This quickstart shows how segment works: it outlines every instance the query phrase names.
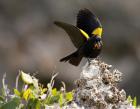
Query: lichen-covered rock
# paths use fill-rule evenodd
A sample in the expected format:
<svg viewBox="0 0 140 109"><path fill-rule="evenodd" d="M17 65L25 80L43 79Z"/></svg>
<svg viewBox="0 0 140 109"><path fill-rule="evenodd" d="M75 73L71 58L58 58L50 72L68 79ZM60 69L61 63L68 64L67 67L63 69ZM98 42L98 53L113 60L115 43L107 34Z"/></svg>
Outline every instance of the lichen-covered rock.
<svg viewBox="0 0 140 109"><path fill-rule="evenodd" d="M75 81L76 87L73 102L65 106L61 107L60 108L58 104L51 107L46 107L46 109L134 109L134 108L126 99L126 93L123 89L119 89L117 85L121 80L122 78L122 73L115 69L112 69L112 66L100 61L101 60L93 60L89 63L88 63L84 66L79 79Z"/></svg>
<svg viewBox="0 0 140 109"><path fill-rule="evenodd" d="M45 109L86 109L82 106L80 106L74 102L71 103L71 104L61 107L60 108L59 104L55 104L51 106L46 106Z"/></svg>
<svg viewBox="0 0 140 109"><path fill-rule="evenodd" d="M86 65L81 73L80 79L77 80L76 83L77 88L75 90L75 94L74 99L77 104L86 108L84 109L134 109L126 100L126 93L122 88L121 90L117 87L117 83L119 83L120 82L122 77L122 73L115 69L112 69L112 66L98 60L92 60L91 62Z"/></svg>

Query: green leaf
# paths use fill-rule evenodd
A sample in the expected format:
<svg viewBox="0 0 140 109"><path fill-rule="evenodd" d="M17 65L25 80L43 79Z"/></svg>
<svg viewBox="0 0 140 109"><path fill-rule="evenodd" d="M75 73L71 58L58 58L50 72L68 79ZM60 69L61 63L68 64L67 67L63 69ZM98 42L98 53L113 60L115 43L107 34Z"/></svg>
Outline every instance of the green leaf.
<svg viewBox="0 0 140 109"><path fill-rule="evenodd" d="M37 99L31 99L28 101L27 108L30 109L41 109L41 102Z"/></svg>
<svg viewBox="0 0 140 109"><path fill-rule="evenodd" d="M50 102L51 96L48 96L45 102L45 104L50 105L51 103Z"/></svg>
<svg viewBox="0 0 140 109"><path fill-rule="evenodd" d="M4 99L1 95L0 97L0 101L3 101L4 103Z"/></svg>
<svg viewBox="0 0 140 109"><path fill-rule="evenodd" d="M14 89L14 94L18 96L21 96L21 93L16 89Z"/></svg>
<svg viewBox="0 0 140 109"><path fill-rule="evenodd" d="M62 92L60 95L59 101L59 105L62 106L63 106L64 102L64 98Z"/></svg>
<svg viewBox="0 0 140 109"><path fill-rule="evenodd" d="M24 83L25 82L27 84L33 84L33 80L31 76L30 75L25 73L22 71L20 71L21 75L21 77Z"/></svg>
<svg viewBox="0 0 140 109"><path fill-rule="evenodd" d="M20 103L18 107L15 109L25 109L25 105L21 103Z"/></svg>
<svg viewBox="0 0 140 109"><path fill-rule="evenodd" d="M127 101L130 103L132 103L133 100L131 96L130 95L127 97Z"/></svg>
<svg viewBox="0 0 140 109"><path fill-rule="evenodd" d="M44 94L47 90L47 88L43 88L41 93Z"/></svg>
<svg viewBox="0 0 140 109"><path fill-rule="evenodd" d="M57 95L57 89L55 88L53 89L52 90L52 95L55 96Z"/></svg>
<svg viewBox="0 0 140 109"><path fill-rule="evenodd" d="M50 100L50 104L57 103L58 103L58 101L60 97L59 95L55 96L52 96Z"/></svg>
<svg viewBox="0 0 140 109"><path fill-rule="evenodd" d="M132 103L132 104L136 109L137 103L137 98L135 96Z"/></svg>
<svg viewBox="0 0 140 109"><path fill-rule="evenodd" d="M1 109L16 109L16 107L18 107L20 103L20 99L18 98L13 98L12 100L8 102L3 105L2 105Z"/></svg>
<svg viewBox="0 0 140 109"><path fill-rule="evenodd" d="M72 101L73 99L73 93L72 92L68 92L67 94L66 92L66 100L68 101Z"/></svg>
<svg viewBox="0 0 140 109"><path fill-rule="evenodd" d="M29 87L27 90L23 92L23 97L26 101L28 99L31 93L31 89Z"/></svg>

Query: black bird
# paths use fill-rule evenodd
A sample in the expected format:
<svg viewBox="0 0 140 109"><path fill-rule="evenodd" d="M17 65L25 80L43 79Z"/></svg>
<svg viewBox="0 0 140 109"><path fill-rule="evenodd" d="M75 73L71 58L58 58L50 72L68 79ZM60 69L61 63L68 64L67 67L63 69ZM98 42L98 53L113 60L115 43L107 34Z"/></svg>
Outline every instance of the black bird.
<svg viewBox="0 0 140 109"><path fill-rule="evenodd" d="M63 22L57 21L54 22L56 25L64 29L70 37L70 38L74 45L77 49L78 50L69 55L61 59L60 62L64 62L68 61L69 63L73 65L78 66L82 58L85 57L89 59L90 58L95 58L100 54L102 47L102 42L101 38L102 34L102 26L100 22L96 16L97 15L95 15L87 9L82 9L84 10L80 10L77 16L77 25L75 26Z"/></svg>

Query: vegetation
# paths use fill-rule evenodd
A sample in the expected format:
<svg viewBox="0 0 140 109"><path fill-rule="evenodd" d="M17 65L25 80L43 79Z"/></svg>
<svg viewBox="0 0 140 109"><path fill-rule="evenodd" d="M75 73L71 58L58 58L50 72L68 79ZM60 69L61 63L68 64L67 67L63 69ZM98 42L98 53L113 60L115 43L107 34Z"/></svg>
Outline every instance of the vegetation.
<svg viewBox="0 0 140 109"><path fill-rule="evenodd" d="M129 95L127 99L128 102L132 104L134 108L139 109L140 107L140 106L137 106L137 98L135 97L133 98Z"/></svg>
<svg viewBox="0 0 140 109"><path fill-rule="evenodd" d="M60 108L61 107L65 105L73 100L73 92L66 92L66 88L64 82L62 82L62 86L63 85L60 90L58 90L55 88L53 88L54 84L54 79L57 75L58 74L53 75L51 79L50 83L47 84L47 88L46 88L41 84L37 81L39 80L33 76L30 76L30 75L23 72L24 71L19 71L19 74L16 79L16 85L14 89L12 89L12 91L9 90L7 85L5 84L6 76L5 74L3 77L2 82L3 86L0 97L0 109L27 109L25 108L32 109L41 109L41 108L45 109L46 106L54 105L55 104L59 104ZM23 87L19 88L19 84L21 81L22 86Z"/></svg>
<svg viewBox="0 0 140 109"><path fill-rule="evenodd" d="M78 100L83 100L77 97L74 101L73 98L76 97L76 90L75 88L75 93L74 95L74 91L66 92L66 87L64 82L62 82L62 86L60 90L59 90L56 88L54 88L54 84L55 80L54 80L57 75L58 74L53 75L50 81L47 85L47 87L45 87L41 84L39 83L37 78L28 74L23 72L24 71L19 71L19 73L16 79L16 84L14 89L9 90L7 84L5 84L6 78L6 73L3 77L2 82L2 87L0 97L0 109L48 109L50 106L50 109L55 109L55 106L63 109L71 109L70 105L72 106L71 104L75 105L75 108L72 109L74 109L81 108L75 103L78 103ZM137 104L137 99L136 97L132 98L131 96L128 96L126 102L128 102L133 108L131 109L138 109L139 107ZM86 88L79 92L81 89L77 91L77 94L82 93L86 90ZM79 103L82 103L81 106L84 106L84 102L79 101ZM90 90L88 88L88 90L86 93ZM75 101L76 99L77 101L77 102ZM87 71L86 68L85 70ZM83 99L85 100L87 99ZM88 74L89 76L89 73ZM125 104L124 105L125 107ZM68 106L70 107L67 107Z"/></svg>

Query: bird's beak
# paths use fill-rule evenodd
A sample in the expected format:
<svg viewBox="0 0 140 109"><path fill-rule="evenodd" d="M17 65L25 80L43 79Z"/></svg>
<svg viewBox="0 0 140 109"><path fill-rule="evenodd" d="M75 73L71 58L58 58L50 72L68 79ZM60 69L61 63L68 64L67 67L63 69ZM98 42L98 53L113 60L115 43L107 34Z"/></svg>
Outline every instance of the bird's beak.
<svg viewBox="0 0 140 109"><path fill-rule="evenodd" d="M102 46L102 42L99 42L94 45L94 46L96 49L100 49Z"/></svg>

